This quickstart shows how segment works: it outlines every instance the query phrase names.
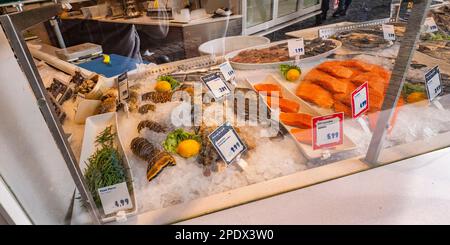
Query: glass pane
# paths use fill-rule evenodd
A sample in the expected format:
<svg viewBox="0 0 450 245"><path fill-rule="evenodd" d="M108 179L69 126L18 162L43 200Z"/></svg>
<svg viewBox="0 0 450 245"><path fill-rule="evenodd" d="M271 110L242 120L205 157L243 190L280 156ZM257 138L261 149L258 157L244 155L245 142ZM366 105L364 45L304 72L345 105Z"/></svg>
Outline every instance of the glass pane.
<svg viewBox="0 0 450 245"><path fill-rule="evenodd" d="M243 20L254 30L271 20L274 13L284 16L297 10L297 1L279 0L278 11L274 11L275 1L247 0L247 19L242 20L241 12L225 10L186 9L174 11L175 6L149 4L144 12L132 4L123 17L114 5L109 12L100 6L87 6L73 3L73 10L60 13L61 21L44 22L23 33L40 75L45 98L57 123L67 136L69 145L94 202L93 206L102 222L107 223L129 217L131 223L170 223L231 206L260 199L367 169L369 165L358 160L365 157L377 126L387 126L378 122L385 102L393 99L396 91L388 92L392 74L399 70L394 64L402 44L406 42L405 22L391 25L397 40L386 40L381 24L346 26L327 39L317 38L317 30L298 27L293 36L305 38L292 51L303 50L298 62L289 52L286 29L275 31L282 40L258 36L241 36ZM80 185L74 182L48 128L31 91L19 98L28 104L17 105L13 103L28 82L18 77L19 84L1 92L7 95L0 114L11 115L1 126L15 129L16 124L28 130L7 130L0 142L7 146L0 149L8 163L0 165L0 174L12 189L35 223L89 223L91 217L80 198ZM388 163L410 156L450 145L449 87L450 83L448 7L432 13L437 26L437 32L422 34L407 74L400 101L393 114L384 142L381 160ZM435 101L428 103L429 91L436 93L442 88L434 84L428 92L425 86L426 75L438 65L443 90ZM18 63L11 49L5 62L15 63L15 68L0 72L0 80L8 80L7 75L21 73L20 67L27 68L30 63ZM5 48L17 41L12 36L3 36L0 40ZM308 0L303 2L310 13L320 1ZM225 55L233 69L227 69L228 65L220 65ZM41 195L26 195L25 188ZM349 15L332 21L349 21ZM354 13L360 6L355 4L350 7ZM27 146L27 150L14 150L21 145ZM385 9L380 15L388 13L389 6L383 5ZM63 50L61 36L67 48Z"/></svg>
<svg viewBox="0 0 450 245"><path fill-rule="evenodd" d="M320 0L304 0L303 8L304 6L304 8L308 8L318 4L320 3Z"/></svg>
<svg viewBox="0 0 450 245"><path fill-rule="evenodd" d="M298 0L279 0L278 3L278 17L284 16L295 12L298 10Z"/></svg>
<svg viewBox="0 0 450 245"><path fill-rule="evenodd" d="M383 148L378 160L383 163L389 163L449 146L450 124L450 115L449 111L450 105L450 37L449 26L450 6L444 6L439 8L433 8L428 11L428 17L425 21L424 27L412 56L411 64L407 68L405 82L402 89L400 98L391 118L388 133L385 138ZM414 21L407 16L414 14L411 10L412 5L401 6L400 19L408 19ZM405 29L397 24L396 31ZM395 69L391 66L394 74Z"/></svg>
<svg viewBox="0 0 450 245"><path fill-rule="evenodd" d="M274 1L272 0L248 0L247 3L247 27L252 27L265 22L272 20L273 12L273 5Z"/></svg>

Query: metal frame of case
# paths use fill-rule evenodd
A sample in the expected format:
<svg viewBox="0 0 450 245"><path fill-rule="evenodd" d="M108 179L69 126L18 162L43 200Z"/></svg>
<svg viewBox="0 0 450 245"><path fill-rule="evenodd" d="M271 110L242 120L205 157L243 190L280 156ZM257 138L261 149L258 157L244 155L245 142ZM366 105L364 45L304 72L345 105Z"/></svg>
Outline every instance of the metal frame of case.
<svg viewBox="0 0 450 245"><path fill-rule="evenodd" d="M48 20L61 12L61 6L58 4L48 6L23 12L0 16L0 22L9 40L11 46L36 98L40 109L44 118L63 157L77 187L83 199L87 201L89 210L96 224L100 224L100 216L90 193L84 180L83 175L69 144L62 127L51 104L36 66L21 33L24 30L38 23ZM381 113L368 150L365 157L365 162L371 166L375 166L379 165L378 161L389 122L401 93L401 89L404 83L406 71L410 64L412 55L420 34L419 30L426 16L426 12L430 6L431 0L415 0L414 10L408 22L404 40L401 44L399 54L395 62L394 70L391 79ZM178 66L189 63L180 62L175 62ZM157 72L164 68L160 67ZM155 71L148 71L151 73Z"/></svg>

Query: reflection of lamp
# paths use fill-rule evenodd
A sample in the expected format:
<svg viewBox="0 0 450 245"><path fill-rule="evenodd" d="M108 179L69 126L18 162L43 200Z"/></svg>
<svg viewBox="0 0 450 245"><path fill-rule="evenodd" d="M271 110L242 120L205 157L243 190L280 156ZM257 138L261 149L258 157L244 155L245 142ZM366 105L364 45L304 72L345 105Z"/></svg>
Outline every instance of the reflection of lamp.
<svg viewBox="0 0 450 245"><path fill-rule="evenodd" d="M124 10L125 14L125 18L133 18L141 16L141 14L137 9L136 3L135 0L123 0Z"/></svg>

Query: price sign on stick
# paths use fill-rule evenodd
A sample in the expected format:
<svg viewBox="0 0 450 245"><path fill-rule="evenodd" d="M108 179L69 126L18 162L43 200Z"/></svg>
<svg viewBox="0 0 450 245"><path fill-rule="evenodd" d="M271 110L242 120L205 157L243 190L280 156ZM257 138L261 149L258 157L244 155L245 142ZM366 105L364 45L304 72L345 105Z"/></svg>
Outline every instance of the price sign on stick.
<svg viewBox="0 0 450 245"><path fill-rule="evenodd" d="M228 86L224 80L222 79L220 75L216 73L215 73L210 74L205 76L202 76L201 79L217 100L221 98L230 94L231 92L230 88Z"/></svg>
<svg viewBox="0 0 450 245"><path fill-rule="evenodd" d="M118 184L106 187L100 188L98 190L99 195L102 205L104 211L106 215L120 211L129 209L133 207L130 196L128 190L126 182L123 182Z"/></svg>
<svg viewBox="0 0 450 245"><path fill-rule="evenodd" d="M383 24L382 27L384 38L386 40L395 41L396 39L395 30L393 25L391 25Z"/></svg>
<svg viewBox="0 0 450 245"><path fill-rule="evenodd" d="M129 96L129 86L127 72L124 73L119 75L117 79L117 83L119 95L119 101L122 102L128 100Z"/></svg>
<svg viewBox="0 0 450 245"><path fill-rule="evenodd" d="M222 74L226 81L228 81L234 78L235 76L236 75L234 70L228 61L219 65L219 68Z"/></svg>
<svg viewBox="0 0 450 245"><path fill-rule="evenodd" d="M366 82L351 93L351 98L352 112L352 116L353 118L357 118L369 109L369 99L368 86L368 82Z"/></svg>
<svg viewBox="0 0 450 245"><path fill-rule="evenodd" d="M426 33L430 33L437 32L438 30L438 28L435 21L433 17L427 17L425 20L424 24L426 27L425 31Z"/></svg>
<svg viewBox="0 0 450 245"><path fill-rule="evenodd" d="M304 46L304 42L303 38L298 38L300 39L294 39L288 40L288 44L289 56L292 57L297 57L305 54Z"/></svg>
<svg viewBox="0 0 450 245"><path fill-rule="evenodd" d="M339 145L343 144L343 127L344 113L336 113L331 115L316 117L312 119L313 125L313 148L314 150L333 147Z"/></svg>
<svg viewBox="0 0 450 245"><path fill-rule="evenodd" d="M440 71L438 66L434 67L430 71L425 74L425 86L429 101L431 102L437 98L442 92L442 86L441 82Z"/></svg>
<svg viewBox="0 0 450 245"><path fill-rule="evenodd" d="M223 160L228 164L230 164L236 160L241 154L247 150L247 148L233 127L227 122L215 130L209 135L209 139Z"/></svg>

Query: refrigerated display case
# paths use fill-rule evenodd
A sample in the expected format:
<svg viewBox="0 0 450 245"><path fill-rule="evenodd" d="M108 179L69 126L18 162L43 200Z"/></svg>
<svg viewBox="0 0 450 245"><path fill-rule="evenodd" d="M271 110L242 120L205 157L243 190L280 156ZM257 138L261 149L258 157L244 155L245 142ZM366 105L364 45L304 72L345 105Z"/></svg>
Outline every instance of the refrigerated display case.
<svg viewBox="0 0 450 245"><path fill-rule="evenodd" d="M25 41L22 34L35 25L58 15L60 7L55 5L0 17L3 29L1 33L2 81L15 80L1 94L1 113L7 115L2 132L2 155L5 159L0 166L1 177L28 217L34 224L90 224L94 223L159 224L173 223L312 185L444 148L449 146L450 119L448 93L449 69L447 40L435 40L438 34L445 39L447 6L429 10L430 1L418 1L407 22L400 23L390 19L327 26L290 33L295 38L232 52L222 57L204 56L159 65L140 62L131 57L109 54L86 58L71 63L58 58L57 53L67 51L37 40ZM301 42L305 53L290 56L289 49ZM434 17L437 31L426 33L432 22L425 20L428 15ZM382 29L390 25L396 38L385 36ZM273 1L290 5L294 1ZM273 13L286 12L273 7Z"/></svg>
<svg viewBox="0 0 450 245"><path fill-rule="evenodd" d="M321 13L320 11L321 1L319 0L310 1L296 0L266 0L262 1L246 0L242 0L242 13L244 17L243 26L243 35L250 35L255 34L260 35L264 35L271 32Z"/></svg>

